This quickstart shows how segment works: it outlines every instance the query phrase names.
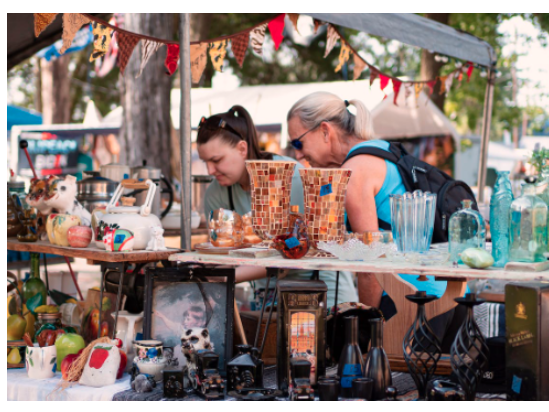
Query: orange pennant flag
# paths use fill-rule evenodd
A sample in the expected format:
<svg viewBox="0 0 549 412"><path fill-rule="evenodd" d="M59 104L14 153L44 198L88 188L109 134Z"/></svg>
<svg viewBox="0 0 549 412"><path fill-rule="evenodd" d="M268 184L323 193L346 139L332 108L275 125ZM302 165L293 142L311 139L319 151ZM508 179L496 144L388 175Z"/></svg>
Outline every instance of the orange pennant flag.
<svg viewBox="0 0 549 412"><path fill-rule="evenodd" d="M216 71L222 72L224 59L226 55L226 48L228 40L221 40L221 41L210 43L209 53L213 66Z"/></svg>
<svg viewBox="0 0 549 412"><path fill-rule="evenodd" d="M50 25L53 21L57 15L59 13L34 13L34 26L35 36L38 37L42 31L46 29L48 25Z"/></svg>
<svg viewBox="0 0 549 412"><path fill-rule="evenodd" d="M75 36L82 26L91 22L91 20L79 13L63 13L63 30L62 37L63 45L59 52L62 54L70 47Z"/></svg>
<svg viewBox="0 0 549 412"><path fill-rule="evenodd" d="M335 70L336 73L340 71L345 63L349 60L351 52L351 48L350 47L346 42L342 42L342 44L339 56L339 62Z"/></svg>
<svg viewBox="0 0 549 412"><path fill-rule="evenodd" d="M353 80L357 80L360 76L366 66L366 62L364 62L356 52L353 56L354 65L353 74Z"/></svg>
<svg viewBox="0 0 549 412"><path fill-rule="evenodd" d="M415 96L417 102L417 98L418 100L420 94L424 87L424 84L421 82L416 82L415 84L414 82Z"/></svg>
<svg viewBox="0 0 549 412"><path fill-rule="evenodd" d="M447 75L445 76L436 77L440 84L439 91L440 96L446 92L446 81L448 77Z"/></svg>
<svg viewBox="0 0 549 412"><path fill-rule="evenodd" d="M198 83L200 80L207 63L207 59L206 55L208 43L192 44L190 48L191 64L191 75L193 83Z"/></svg>
<svg viewBox="0 0 549 412"><path fill-rule="evenodd" d="M293 26L297 33L299 33L297 25L298 24L298 20L300 15L296 13L287 13L288 16L293 25Z"/></svg>

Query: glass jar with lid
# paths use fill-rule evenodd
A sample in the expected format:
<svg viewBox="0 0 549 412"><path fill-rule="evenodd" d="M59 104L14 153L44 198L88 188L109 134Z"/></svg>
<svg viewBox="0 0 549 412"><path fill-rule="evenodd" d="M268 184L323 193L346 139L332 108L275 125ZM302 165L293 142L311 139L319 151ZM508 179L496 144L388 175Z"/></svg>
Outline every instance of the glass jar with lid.
<svg viewBox="0 0 549 412"><path fill-rule="evenodd" d="M543 255L547 250L547 220L548 208L544 201L536 195L536 187L532 184L525 184L522 189L522 195L511 203L510 214L510 251L509 255L510 261L521 262L541 262L547 259Z"/></svg>
<svg viewBox="0 0 549 412"><path fill-rule="evenodd" d="M452 215L449 222L449 251L453 262L463 263L460 257L461 252L470 248L485 248L486 238L485 223L480 213L472 208L472 200L467 199L462 201L463 209L459 210Z"/></svg>
<svg viewBox="0 0 549 412"><path fill-rule="evenodd" d="M63 327L61 319L63 313L57 312L55 313L37 313L37 318L35 324L35 330L38 331L40 327L46 324L50 324L58 328L58 329Z"/></svg>

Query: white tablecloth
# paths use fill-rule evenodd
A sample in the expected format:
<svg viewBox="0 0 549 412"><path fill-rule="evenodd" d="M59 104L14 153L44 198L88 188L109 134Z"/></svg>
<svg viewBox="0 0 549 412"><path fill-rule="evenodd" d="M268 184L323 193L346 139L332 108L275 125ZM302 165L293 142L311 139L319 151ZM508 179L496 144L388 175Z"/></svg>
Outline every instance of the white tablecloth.
<svg viewBox="0 0 549 412"><path fill-rule="evenodd" d="M130 376L126 373L122 379L117 380L115 384L100 388L96 388L83 386L76 383L72 386L62 391L58 390L54 391L62 381L61 377L61 373L57 373L53 378L42 380L37 380L29 379L25 368L21 369L11 369L7 370L7 401L42 401L46 400L61 401L112 401L114 394L125 390L130 389Z"/></svg>

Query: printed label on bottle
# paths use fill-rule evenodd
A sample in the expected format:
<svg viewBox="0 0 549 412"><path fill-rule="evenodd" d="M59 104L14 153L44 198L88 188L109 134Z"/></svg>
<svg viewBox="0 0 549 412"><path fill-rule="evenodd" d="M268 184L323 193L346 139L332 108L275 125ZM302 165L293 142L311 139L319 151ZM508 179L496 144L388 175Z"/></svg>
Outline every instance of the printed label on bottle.
<svg viewBox="0 0 549 412"><path fill-rule="evenodd" d="M352 381L357 378L362 376L361 364L345 364L343 370L343 377L341 377L341 387L346 388L352 388Z"/></svg>
<svg viewBox="0 0 549 412"><path fill-rule="evenodd" d="M300 244L299 240L295 237L292 237L285 240L285 242L286 246L290 249L292 249L299 246Z"/></svg>
<svg viewBox="0 0 549 412"><path fill-rule="evenodd" d="M328 183L328 184L321 186L320 191L320 196L323 196L328 195L332 193L332 187L331 183Z"/></svg>

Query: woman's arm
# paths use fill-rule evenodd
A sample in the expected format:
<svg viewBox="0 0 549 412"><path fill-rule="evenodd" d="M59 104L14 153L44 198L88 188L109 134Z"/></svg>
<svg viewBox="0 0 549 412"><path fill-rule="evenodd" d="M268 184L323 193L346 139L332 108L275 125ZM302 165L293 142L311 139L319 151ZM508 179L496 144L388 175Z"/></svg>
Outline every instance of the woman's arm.
<svg viewBox="0 0 549 412"><path fill-rule="evenodd" d="M264 268L252 266L241 266L236 269L235 273L236 283L239 283L261 279L266 277L266 269Z"/></svg>

